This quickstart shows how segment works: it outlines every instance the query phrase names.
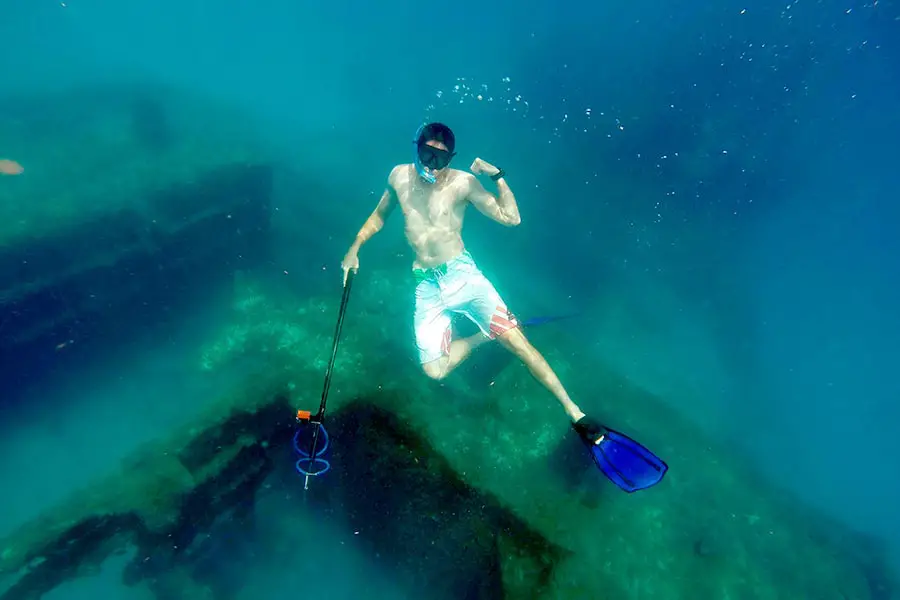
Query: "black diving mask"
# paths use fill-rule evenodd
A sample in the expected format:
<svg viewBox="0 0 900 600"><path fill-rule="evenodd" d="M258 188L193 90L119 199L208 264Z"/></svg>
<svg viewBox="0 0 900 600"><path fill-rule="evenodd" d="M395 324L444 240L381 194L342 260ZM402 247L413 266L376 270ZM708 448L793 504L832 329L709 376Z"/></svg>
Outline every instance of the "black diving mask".
<svg viewBox="0 0 900 600"><path fill-rule="evenodd" d="M428 145L424 140L418 144L417 150L419 161L423 166L433 170L439 170L447 167L455 154L449 151Z"/></svg>

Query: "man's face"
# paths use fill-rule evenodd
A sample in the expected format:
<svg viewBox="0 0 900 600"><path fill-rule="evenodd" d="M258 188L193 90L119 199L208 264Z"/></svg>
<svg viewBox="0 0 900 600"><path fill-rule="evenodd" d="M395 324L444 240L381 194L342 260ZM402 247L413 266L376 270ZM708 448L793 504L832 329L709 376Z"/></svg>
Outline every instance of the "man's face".
<svg viewBox="0 0 900 600"><path fill-rule="evenodd" d="M436 140L430 140L418 146L419 159L427 173L434 175L438 174L449 165L452 155L447 147L443 142Z"/></svg>

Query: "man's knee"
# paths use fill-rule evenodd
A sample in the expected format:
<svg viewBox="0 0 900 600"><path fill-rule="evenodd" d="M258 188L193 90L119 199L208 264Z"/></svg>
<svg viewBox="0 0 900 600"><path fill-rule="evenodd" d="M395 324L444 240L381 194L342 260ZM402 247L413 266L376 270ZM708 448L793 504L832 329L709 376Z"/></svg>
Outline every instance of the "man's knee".
<svg viewBox="0 0 900 600"><path fill-rule="evenodd" d="M505 347L521 358L526 359L537 352L536 350L527 339L520 327L516 327L506 331L497 337L497 340Z"/></svg>
<svg viewBox="0 0 900 600"><path fill-rule="evenodd" d="M426 363L422 365L423 370L428 377L435 380L440 380L444 379L447 373L446 366L446 356Z"/></svg>

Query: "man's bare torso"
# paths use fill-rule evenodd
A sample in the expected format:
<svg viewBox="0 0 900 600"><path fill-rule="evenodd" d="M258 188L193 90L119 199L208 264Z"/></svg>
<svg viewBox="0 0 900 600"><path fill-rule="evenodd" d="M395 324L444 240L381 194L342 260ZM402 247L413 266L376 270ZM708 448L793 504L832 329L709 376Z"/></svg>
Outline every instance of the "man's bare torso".
<svg viewBox="0 0 900 600"><path fill-rule="evenodd" d="M422 181L412 164L396 166L391 174L389 181L395 192L404 217L404 225L407 241L416 254L414 268L431 268L446 262L462 253L464 249L461 233L466 201L473 175L454 169L448 169L440 175L437 182L430 184Z"/></svg>

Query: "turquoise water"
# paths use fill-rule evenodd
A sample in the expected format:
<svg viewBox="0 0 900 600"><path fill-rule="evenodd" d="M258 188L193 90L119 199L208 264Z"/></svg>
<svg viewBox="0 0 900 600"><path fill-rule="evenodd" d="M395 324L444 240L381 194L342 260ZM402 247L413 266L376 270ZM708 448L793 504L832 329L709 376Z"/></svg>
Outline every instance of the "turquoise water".
<svg viewBox="0 0 900 600"><path fill-rule="evenodd" d="M235 333L232 306L259 280L270 303L305 308L292 316L253 312L247 329L297 324L292 369L321 373L329 347L340 258L381 193L391 166L410 160L411 138L422 120L441 120L454 128L462 170L477 156L503 166L520 205L522 226L504 229L472 213L464 237L481 267L520 315L581 314L535 334L535 344L565 367L564 382L587 411L606 409L606 391L593 365L653 395L705 444L754 471L772 498L786 492L801 512L821 513L900 572L897 399L900 280L897 204L899 5L893 1L606 5L502 2L493 4L210 2L39 1L3 5L0 21L0 158L21 162L24 172L0 180L0 356L5 392L0 404L0 540L69 500L74 492L118 476L124 461L183 427L192 427L251 374L273 368L273 360ZM447 590L416 590L380 558L378 538L360 544L335 507L302 509L302 485L291 476L289 456L283 456L257 496L253 529L225 522L202 563L216 597L295 596L300 589L326 597L440 597ZM21 263L60 265L64 255L123 246L115 224L39 257L42 242L124 206L145 217L154 192L201 179L211 168L249 163L271 167L266 257L253 261L214 225L127 269L97 272L72 288L59 273L42 300L14 300L28 286ZM403 275L412 259L396 217L362 252L359 311L349 352L371 357L397 385L423 386L413 362ZM122 588L122 572L135 550L125 551L45 594L44 598L157 598L145 584ZM491 394L465 378L447 384L465 407L476 407ZM190 193L169 208L175 230L194 217ZM511 452L527 452L491 426L474 430ZM510 398L527 373L508 366L500 386ZM616 576L625 581L670 580L654 567ZM642 425L665 448L678 448L662 422ZM237 243L256 226L252 215L222 214L237 223ZM24 342L25 321L62 323ZM649 505L664 512L679 504L661 488ZM615 597L664 597L634 583ZM598 574L566 571L567 580L592 587ZM565 419L538 390L531 401L547 401L547 423ZM382 383L367 380L352 385L356 394L374 393ZM510 408L501 399L484 411L493 420ZM869 573L869 598L894 598L880 589ZM0 598L19 575L0 572ZM642 407L620 419L641 429ZM695 505L681 523L707 522ZM763 559L748 573L780 568ZM304 396L317 403L318 379ZM203 211L223 204L214 193ZM699 597L723 597L704 587Z"/></svg>

